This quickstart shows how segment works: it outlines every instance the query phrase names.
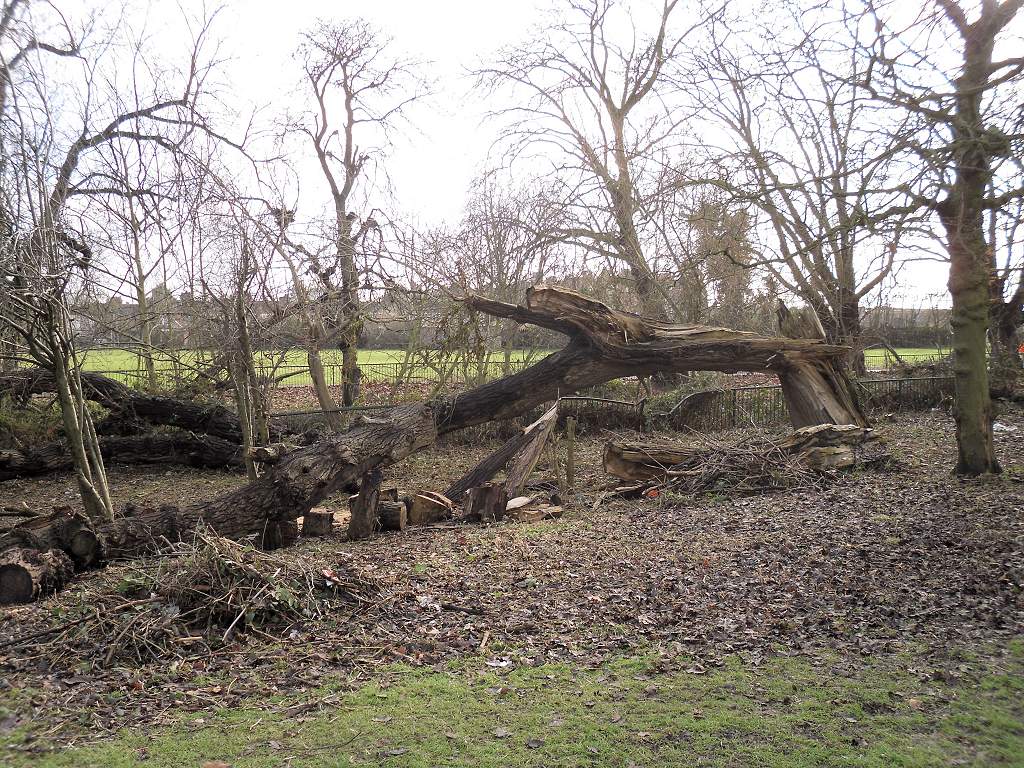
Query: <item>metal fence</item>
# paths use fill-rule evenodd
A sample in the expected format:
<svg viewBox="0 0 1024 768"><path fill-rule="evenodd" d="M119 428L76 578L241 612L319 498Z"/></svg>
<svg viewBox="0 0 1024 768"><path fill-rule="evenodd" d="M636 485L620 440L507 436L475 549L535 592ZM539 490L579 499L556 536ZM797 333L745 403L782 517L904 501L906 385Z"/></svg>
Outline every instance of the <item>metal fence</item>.
<svg viewBox="0 0 1024 768"><path fill-rule="evenodd" d="M688 429L707 432L748 426L767 427L787 423L789 415L780 385L769 385L697 392L682 399L670 411L649 413L649 421L652 427L679 430ZM954 377L925 377L857 380L855 385L862 408L869 414L903 410L920 410L951 402L954 389Z"/></svg>

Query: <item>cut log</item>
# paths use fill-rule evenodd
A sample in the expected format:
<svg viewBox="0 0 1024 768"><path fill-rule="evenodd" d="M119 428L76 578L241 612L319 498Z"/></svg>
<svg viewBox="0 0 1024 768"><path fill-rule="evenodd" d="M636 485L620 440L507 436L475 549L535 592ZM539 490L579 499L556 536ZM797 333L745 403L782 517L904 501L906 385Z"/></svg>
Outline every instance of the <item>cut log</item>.
<svg viewBox="0 0 1024 768"><path fill-rule="evenodd" d="M105 462L117 464L171 464L210 469L242 466L241 450L238 445L217 437L182 432L124 437L100 436L100 447ZM0 450L0 481L33 476L72 469L72 459L63 440L21 450L14 449Z"/></svg>
<svg viewBox="0 0 1024 768"><path fill-rule="evenodd" d="M427 491L423 491L410 496L406 501L408 508L408 525L425 525L450 518L452 514L454 505L450 499L443 495Z"/></svg>
<svg viewBox="0 0 1024 768"><path fill-rule="evenodd" d="M682 463L697 453L695 449L674 443L653 441L645 442L610 441L606 444L603 454L603 464L605 472L625 480L641 481L664 476L671 467Z"/></svg>
<svg viewBox="0 0 1024 768"><path fill-rule="evenodd" d="M302 535L305 537L314 537L329 536L333 531L335 515L332 510L324 508L315 508L310 510L303 516Z"/></svg>
<svg viewBox="0 0 1024 768"><path fill-rule="evenodd" d="M406 503L400 501L380 500L377 511L380 530L387 531L402 531L406 529L408 522Z"/></svg>
<svg viewBox="0 0 1024 768"><path fill-rule="evenodd" d="M0 604L5 605L26 603L61 589L73 575L74 568L70 558L61 551L56 549L43 551L27 548L13 547L0 553Z"/></svg>
<svg viewBox="0 0 1024 768"><path fill-rule="evenodd" d="M380 470L371 470L363 476L358 494L350 499L350 519L348 529L348 539L353 540L365 539L371 536L375 528L382 476Z"/></svg>
<svg viewBox="0 0 1024 768"><path fill-rule="evenodd" d="M465 507L467 519L478 520L485 523L498 521L504 518L507 504L507 493L503 483L485 483L469 490Z"/></svg>

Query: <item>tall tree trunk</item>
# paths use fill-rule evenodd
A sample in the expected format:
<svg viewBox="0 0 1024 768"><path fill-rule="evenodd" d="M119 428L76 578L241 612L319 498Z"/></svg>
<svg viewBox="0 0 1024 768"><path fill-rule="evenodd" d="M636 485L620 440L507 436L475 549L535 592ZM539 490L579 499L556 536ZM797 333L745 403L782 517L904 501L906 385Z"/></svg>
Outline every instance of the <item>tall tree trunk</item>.
<svg viewBox="0 0 1024 768"><path fill-rule="evenodd" d="M951 323L952 327L956 400L955 415L958 449L957 474L972 475L1001 472L1001 468L995 455L992 431L992 412L986 351L990 303L990 255L985 238L984 217L985 196L992 177L982 106L991 71L994 36L980 23L960 31L964 40L962 73L956 82L955 118L952 122L955 176L946 196L936 208L945 231L950 261L949 288L952 299Z"/></svg>

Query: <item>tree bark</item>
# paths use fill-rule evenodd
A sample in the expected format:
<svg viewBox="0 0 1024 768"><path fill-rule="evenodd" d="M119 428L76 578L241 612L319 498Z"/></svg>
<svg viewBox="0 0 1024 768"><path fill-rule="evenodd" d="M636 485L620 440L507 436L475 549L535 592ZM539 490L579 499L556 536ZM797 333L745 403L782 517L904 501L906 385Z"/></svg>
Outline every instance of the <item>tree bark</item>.
<svg viewBox="0 0 1024 768"><path fill-rule="evenodd" d="M57 591L63 587L73 574L73 566L71 560L61 550L51 550L41 551L27 548L15 547L0 553L0 605L28 603L38 598Z"/></svg>
<svg viewBox="0 0 1024 768"><path fill-rule="evenodd" d="M373 534L377 518L377 510L380 494L380 487L382 476L379 470L374 469L366 473L362 478L358 494L350 500L350 519L348 529L348 540L358 540L368 538Z"/></svg>

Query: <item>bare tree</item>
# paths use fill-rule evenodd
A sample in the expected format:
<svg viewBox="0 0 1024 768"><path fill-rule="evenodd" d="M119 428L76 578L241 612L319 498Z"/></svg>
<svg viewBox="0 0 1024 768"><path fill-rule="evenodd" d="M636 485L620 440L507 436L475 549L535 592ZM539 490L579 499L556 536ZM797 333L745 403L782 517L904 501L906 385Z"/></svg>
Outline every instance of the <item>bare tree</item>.
<svg viewBox="0 0 1024 768"><path fill-rule="evenodd" d="M687 114L668 103L666 71L683 52L688 38L706 20L706 16L681 34L671 28L678 0L666 0L655 14L649 31L639 29L630 10L611 0L571 0L558 6L567 20L555 22L536 39L503 52L495 63L477 72L479 86L486 91L507 90L517 99L513 105L495 110L494 116L506 122L502 139L510 162L517 162L536 150L552 165L551 178L557 182L564 221L550 236L555 239L576 244L601 257L626 265L643 313L654 318L678 314L663 286L659 284L652 255L645 247L653 236L648 219L653 203L664 191L662 169L673 161L681 142L680 131Z"/></svg>
<svg viewBox="0 0 1024 768"><path fill-rule="evenodd" d="M992 296L993 244L986 236L985 215L1006 209L1024 197L1020 158L1024 151L1024 114L1019 107L1024 74L1023 42L1011 24L1024 5L1024 0L983 0L972 9L954 0L936 0L908 21L904 6L880 0L865 0L859 12L848 17L849 26L868 27L875 32L858 50L870 62L861 83L881 108L898 110L904 117L901 131L891 139L905 153L899 188L907 202L879 212L880 216L912 211L933 212L941 224L950 261L949 288L951 294L958 450L957 473L971 475L1000 471L992 440L992 413L986 352Z"/></svg>
<svg viewBox="0 0 1024 768"><path fill-rule="evenodd" d="M757 26L717 25L708 48L697 55L693 69L699 73L698 80L681 79L687 91L696 96L704 116L710 119L709 137L724 129L724 141L711 141L706 159L712 171L706 182L751 205L763 218L769 236L760 255L746 264L762 270L816 311L828 341L852 346L851 362L855 371L864 372L861 332L861 301L892 274L905 221L885 218L885 229L868 219L871 212L892 199L883 192L890 157L872 138L872 126L879 120L868 95L859 85L868 65L855 50L844 51L818 29L822 14L781 3L771 31Z"/></svg>
<svg viewBox="0 0 1024 768"><path fill-rule="evenodd" d="M336 343L342 354L342 405L349 406L356 400L359 377L357 348L362 328L360 305L360 257L379 240L379 225L369 202L389 141L389 132L394 129L412 103L424 93L424 84L412 64L393 56L389 42L362 20L332 23L324 22L304 35L299 54L314 103L313 109L293 127L308 138L330 192L332 215L328 248L307 247L286 231L294 214L284 212L279 223L283 254L287 254L297 296L307 315L309 334L307 351L318 397L325 412L333 413L337 409L324 379L319 351L326 342ZM307 273L311 284L304 283L302 271Z"/></svg>
<svg viewBox="0 0 1024 768"><path fill-rule="evenodd" d="M124 191L98 170L97 156L114 141L127 140L149 144L176 153L182 137L205 126L196 108L206 71L200 56L207 27L203 25L192 46L182 78L171 86L158 81L135 82L136 89L118 88L123 81L109 57L114 49L110 43L87 49L69 23L49 4L40 3L37 16L31 2L5 2L0 22L3 63L0 96L0 152L4 195L0 204L0 277L9 288L3 321L16 335L19 353L52 373L83 504L90 517L107 520L114 515L102 458L83 389L70 303L76 284L87 279L93 267L93 250L88 241L87 215L91 200ZM80 56L82 65L68 70L77 78L66 84L47 67L50 58L32 53ZM84 93L79 114L65 114L61 97L68 87ZM41 42L39 29L57 30L64 42L55 44Z"/></svg>

